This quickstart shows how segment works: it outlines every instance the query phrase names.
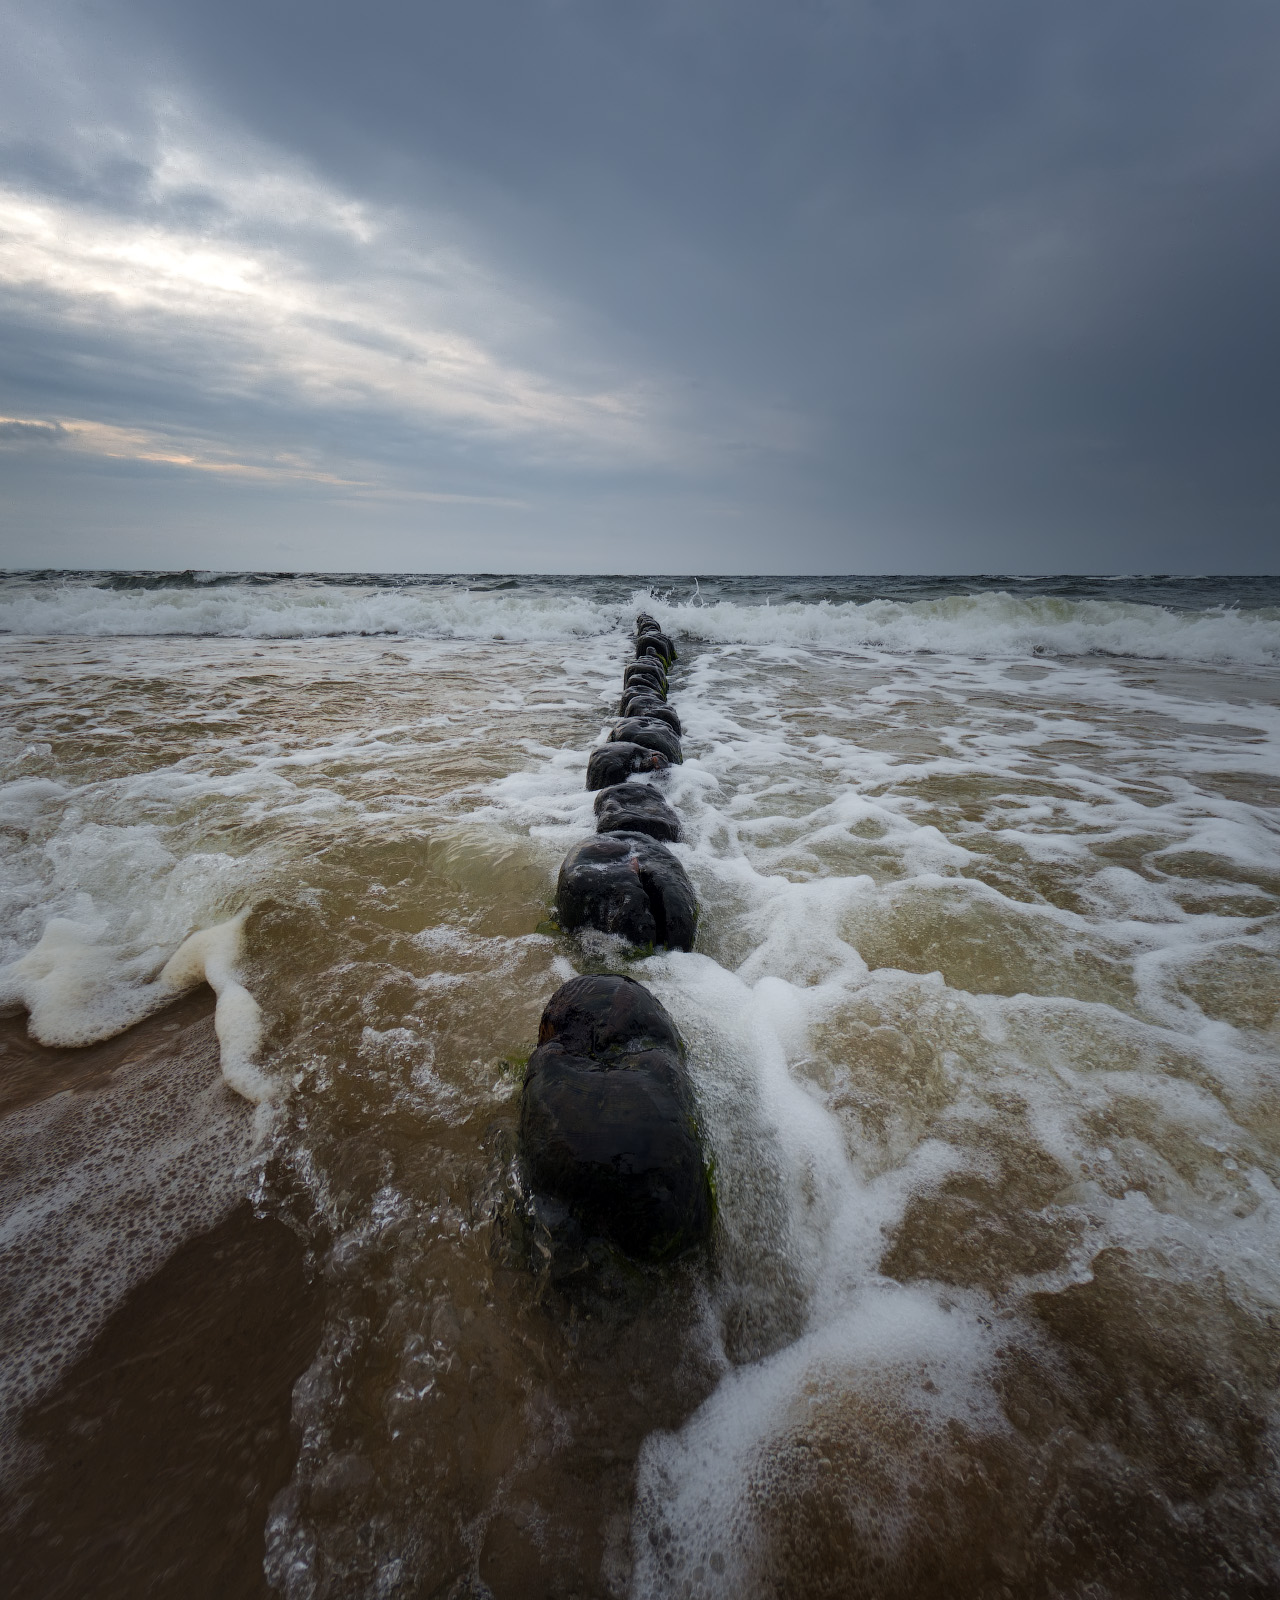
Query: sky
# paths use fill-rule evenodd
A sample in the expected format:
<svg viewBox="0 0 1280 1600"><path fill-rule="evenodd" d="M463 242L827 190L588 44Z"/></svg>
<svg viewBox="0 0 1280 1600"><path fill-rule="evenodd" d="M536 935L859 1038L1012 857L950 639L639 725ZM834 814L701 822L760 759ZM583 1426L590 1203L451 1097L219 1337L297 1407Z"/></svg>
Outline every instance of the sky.
<svg viewBox="0 0 1280 1600"><path fill-rule="evenodd" d="M216 0L0 0L0 566L16 567L599 572L1269 572L1280 570L1280 13L1271 0Z"/></svg>

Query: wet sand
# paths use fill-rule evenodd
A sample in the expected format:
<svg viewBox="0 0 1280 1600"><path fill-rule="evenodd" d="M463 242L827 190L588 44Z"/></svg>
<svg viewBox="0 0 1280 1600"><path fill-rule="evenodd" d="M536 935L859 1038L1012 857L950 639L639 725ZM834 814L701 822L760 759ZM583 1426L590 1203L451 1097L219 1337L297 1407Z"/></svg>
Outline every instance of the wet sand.
<svg viewBox="0 0 1280 1600"><path fill-rule="evenodd" d="M30 1038L24 1015L0 1016L0 1118L63 1092L86 1093L101 1088L118 1072L171 1057L176 1048L213 1044L212 1025L215 996L203 986L116 1037L79 1049L48 1048Z"/></svg>
<svg viewBox="0 0 1280 1600"><path fill-rule="evenodd" d="M263 1573L263 1533L269 1502L291 1475L297 1449L290 1423L292 1385L314 1354L321 1326L322 1296L305 1275L303 1243L283 1222L257 1218L244 1202L222 1224L184 1244L118 1308L89 1350L22 1421L20 1433L34 1466L7 1493L3 1506L0 1591L29 1600L135 1600L138 1596L253 1597L270 1595ZM93 1095L114 1079L166 1061L182 1049L208 1054L213 1046L213 996L203 988L113 1040L79 1050L49 1050L29 1041L22 1018L5 1018L0 1026L0 1117L59 1094Z"/></svg>

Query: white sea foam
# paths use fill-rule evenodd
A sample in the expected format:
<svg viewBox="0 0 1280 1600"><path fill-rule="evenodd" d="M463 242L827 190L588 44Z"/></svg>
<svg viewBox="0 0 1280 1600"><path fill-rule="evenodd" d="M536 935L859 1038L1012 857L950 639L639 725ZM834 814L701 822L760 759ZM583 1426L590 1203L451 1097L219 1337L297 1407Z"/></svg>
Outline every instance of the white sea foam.
<svg viewBox="0 0 1280 1600"><path fill-rule="evenodd" d="M136 953L119 945L106 916L87 923L52 916L36 946L0 970L0 1008L26 1008L30 1037L49 1047L81 1047L113 1037L188 989L206 981L216 994L215 1026L220 1045L223 1075L230 1086L255 1105L271 1098L272 1085L255 1064L262 1030L259 1006L237 977L236 963L243 945L242 916L190 935L155 976L155 947Z"/></svg>
<svg viewBox="0 0 1280 1600"><path fill-rule="evenodd" d="M256 1104L267 1096L267 1084L254 1066L259 1025L256 1004L235 976L244 918L225 916L262 879L263 862L195 848L184 855L172 829L155 822L125 822L142 808L153 812L222 799L224 791L248 787L234 776L205 781L196 773L163 768L118 781L79 786L26 778L0 787L0 817L20 844L8 851L0 922L0 1009L25 1009L30 1037L49 1047L80 1048L119 1034L196 984L207 980L218 995L216 1022L228 1082Z"/></svg>
<svg viewBox="0 0 1280 1600"><path fill-rule="evenodd" d="M844 1508L865 1544L888 1565L918 1533L919 1515L913 1500L928 1486L930 1450L941 1455L949 1424L998 1434L1004 1421L989 1399L988 1379L997 1341L980 1309L955 1296L945 1308L929 1291L883 1284L844 1319L809 1332L768 1361L732 1372L679 1435L652 1435L641 1452L633 1537L632 1595L638 1600L680 1595L739 1597L761 1593L760 1569L767 1566L767 1511L782 1491L795 1491L796 1455L815 1469L834 1466L822 1453L823 1432L856 1426L863 1465L862 1484L849 1484ZM875 1595L848 1573L849 1595ZM844 1474L822 1484L828 1495ZM859 1493L863 1483L879 1492Z"/></svg>
<svg viewBox="0 0 1280 1600"><path fill-rule="evenodd" d="M1075 600L989 592L913 601L879 599L862 602L785 603L775 606L743 606L723 601L707 605L650 605L656 616L674 631L716 643L778 644L856 650L882 650L895 654L926 652L985 658L1103 654L1125 657L1266 665L1280 660L1280 617L1273 611L1177 611L1160 606L1117 601Z"/></svg>
<svg viewBox="0 0 1280 1600"><path fill-rule="evenodd" d="M160 987L176 994L206 981L216 994L215 1027L220 1046L222 1073L229 1086L257 1106L272 1098L273 1085L257 1064L262 1029L259 1005L239 980L237 965L243 946L244 915L192 934L165 964L158 979Z"/></svg>
<svg viewBox="0 0 1280 1600"><path fill-rule="evenodd" d="M256 1005L234 975L243 922L242 917L189 935L193 923L206 922L245 877L244 867L223 856L200 853L179 860L164 846L158 829L151 825L114 826L88 821L73 807L26 865L31 878L24 884L11 883L0 933L12 956L0 969L0 1009L26 1009L30 1036L48 1047L78 1048L106 1039L127 1029L200 981L208 981L218 995L216 1021L228 1082L255 1103L266 1097L266 1085L253 1066L258 1026ZM29 929L39 936L24 949Z"/></svg>
<svg viewBox="0 0 1280 1600"><path fill-rule="evenodd" d="M479 592L460 587L377 589L282 582L278 585L115 591L86 586L38 586L0 594L0 629L23 635L144 636L182 635L272 639L305 639L354 635L467 640L564 641L615 631L628 613L624 605L604 606L583 596Z"/></svg>
<svg viewBox="0 0 1280 1600"><path fill-rule="evenodd" d="M559 643L610 633L628 625L637 606L645 606L676 636L724 644L776 645L907 654L924 651L982 658L1096 655L1264 666L1280 661L1280 616L1275 609L1182 610L1130 601L1062 598L992 591L924 599L748 604L727 600L705 603L655 598L642 590L615 604L566 587L558 591L489 590L461 585L378 587L286 580L265 584L114 590L82 583L11 582L0 595L0 630L27 636L218 636L270 639L303 639L352 635Z"/></svg>

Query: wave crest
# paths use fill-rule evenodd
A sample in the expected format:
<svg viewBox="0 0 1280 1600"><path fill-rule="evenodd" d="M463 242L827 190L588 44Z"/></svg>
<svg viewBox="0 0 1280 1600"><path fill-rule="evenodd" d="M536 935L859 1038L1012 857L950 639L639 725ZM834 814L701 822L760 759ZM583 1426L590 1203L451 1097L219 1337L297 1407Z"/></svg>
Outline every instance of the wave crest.
<svg viewBox="0 0 1280 1600"><path fill-rule="evenodd" d="M747 607L723 603L658 607L659 618L684 636L720 643L779 644L885 651L896 654L926 652L982 657L1094 655L1262 665L1280 663L1280 610L1244 611L1222 607L1201 611L1178 611L1162 606L1125 601L1073 600L990 591L908 602L886 599Z"/></svg>
<svg viewBox="0 0 1280 1600"><path fill-rule="evenodd" d="M786 601L777 605L753 599L676 600L641 587L604 599L600 580L496 579L479 584L448 581L389 584L249 575L215 582L182 573L180 583L159 585L151 578L125 584L49 578L11 579L0 593L0 630L22 636L215 636L266 639L301 639L348 636L547 642L579 640L628 628L634 610L642 604L682 637L716 643L1007 658L1092 655L1259 666L1280 664L1280 609L1273 607L1184 609L1123 599L1068 598L993 590L909 599Z"/></svg>

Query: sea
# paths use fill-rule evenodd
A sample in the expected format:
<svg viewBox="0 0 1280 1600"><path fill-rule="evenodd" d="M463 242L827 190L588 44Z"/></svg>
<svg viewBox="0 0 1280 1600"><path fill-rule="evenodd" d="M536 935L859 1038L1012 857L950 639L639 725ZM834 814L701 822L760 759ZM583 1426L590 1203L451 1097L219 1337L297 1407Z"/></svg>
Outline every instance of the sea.
<svg viewBox="0 0 1280 1600"><path fill-rule="evenodd" d="M277 1595L293 1600L831 1597L835 1600L1163 1600L1280 1594L1280 579L1254 577L686 577L40 571L0 576L0 1346L1 1581L24 1596ZM522 1073L546 998L577 971L627 971L657 994L683 1032L716 1188L712 1245L673 1264L559 1278L538 1227L516 1137ZM679 649L669 694L684 724L684 762L662 777L701 910L694 952L646 954L565 937L550 918L559 861L594 825L585 761L610 728L637 610L655 614Z"/></svg>

